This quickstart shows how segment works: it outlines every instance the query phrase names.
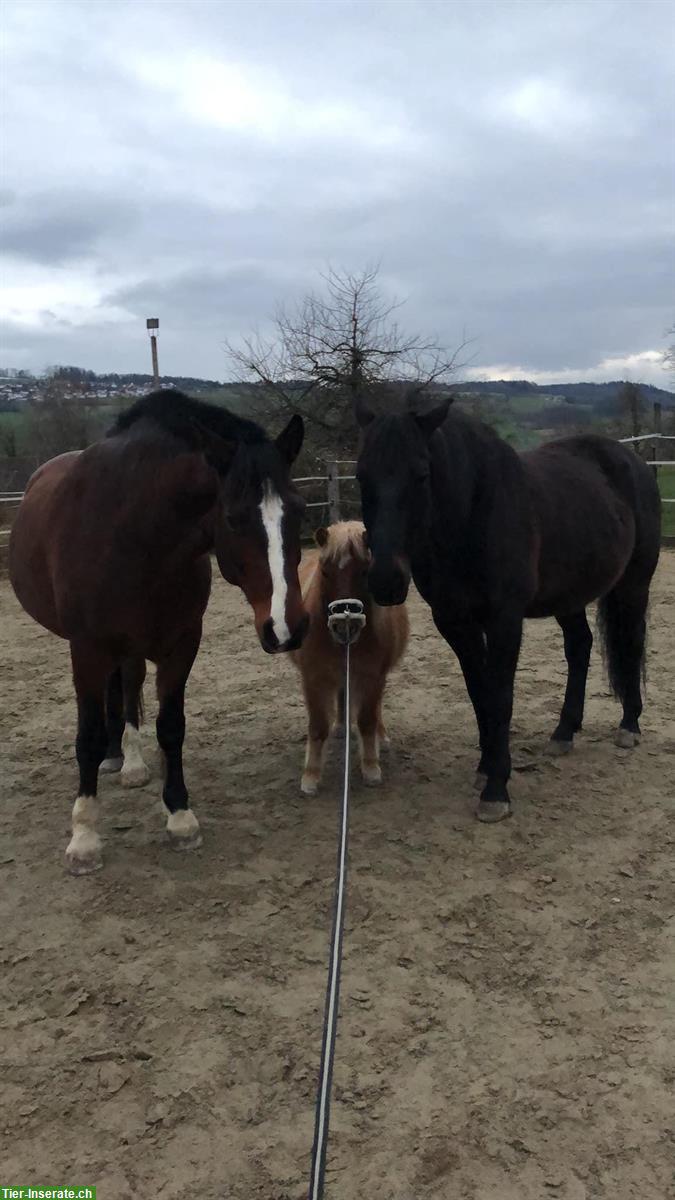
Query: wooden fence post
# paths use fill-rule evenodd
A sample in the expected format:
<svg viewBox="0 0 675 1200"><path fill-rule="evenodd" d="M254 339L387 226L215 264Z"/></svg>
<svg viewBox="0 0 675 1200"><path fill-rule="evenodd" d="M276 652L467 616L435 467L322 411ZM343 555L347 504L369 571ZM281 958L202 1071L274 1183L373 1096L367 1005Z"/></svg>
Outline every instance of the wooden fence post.
<svg viewBox="0 0 675 1200"><path fill-rule="evenodd" d="M329 523L333 524L340 521L340 492L338 468L338 462L328 462L327 467L328 493L329 519Z"/></svg>

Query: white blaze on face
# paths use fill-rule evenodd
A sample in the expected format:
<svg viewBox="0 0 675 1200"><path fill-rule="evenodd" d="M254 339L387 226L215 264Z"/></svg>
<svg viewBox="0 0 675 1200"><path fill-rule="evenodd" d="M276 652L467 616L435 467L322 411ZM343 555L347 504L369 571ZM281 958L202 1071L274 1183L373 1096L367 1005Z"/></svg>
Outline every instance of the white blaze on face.
<svg viewBox="0 0 675 1200"><path fill-rule="evenodd" d="M263 526L267 535L269 568L272 584L271 617L275 634L280 645L289 640L290 634L286 621L286 599L288 590L284 567L282 524L284 512L283 503L277 493L266 484L260 508Z"/></svg>

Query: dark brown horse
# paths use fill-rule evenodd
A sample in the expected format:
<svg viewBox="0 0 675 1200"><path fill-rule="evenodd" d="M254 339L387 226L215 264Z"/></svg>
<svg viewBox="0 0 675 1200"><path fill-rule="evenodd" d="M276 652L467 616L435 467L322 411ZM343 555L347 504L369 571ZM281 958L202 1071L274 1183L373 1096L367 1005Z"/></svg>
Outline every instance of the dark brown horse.
<svg viewBox="0 0 675 1200"><path fill-rule="evenodd" d="M437 627L458 657L477 719L481 753L478 778L482 791L477 816L487 822L509 815L510 735L514 682L524 618L554 616L562 628L569 680L560 718L549 744L551 753L568 752L581 725L592 637L584 609L597 599L611 684L624 709L616 744L627 749L638 742L648 594L660 548L660 497L653 473L629 448L606 437L590 435L565 438L520 455L483 424L449 408L448 399L427 413L377 416L363 403L356 410L364 435L357 469L372 563L369 578L373 599L380 605L400 605L405 599L411 577L431 609Z"/></svg>
<svg viewBox="0 0 675 1200"><path fill-rule="evenodd" d="M78 875L102 866L95 803L100 765L112 770L122 765L122 781L130 785L146 782L148 772L140 756L138 732L139 698L147 659L156 662L159 705L156 736L165 759L164 803L168 812L167 832L178 849L189 849L201 843L198 821L190 808L182 770L185 686L199 647L211 580L210 551L214 551L223 577L242 589L254 611L256 628L263 649L270 653L299 647L308 626L297 575L303 502L291 486L288 472L303 442L303 421L295 416L274 442L256 424L168 389L141 399L121 416L108 437L80 453L65 454L42 466L31 478L11 532L10 576L19 601L36 622L69 641L78 707L77 757L81 780L73 811L73 835L66 852L67 867Z"/></svg>

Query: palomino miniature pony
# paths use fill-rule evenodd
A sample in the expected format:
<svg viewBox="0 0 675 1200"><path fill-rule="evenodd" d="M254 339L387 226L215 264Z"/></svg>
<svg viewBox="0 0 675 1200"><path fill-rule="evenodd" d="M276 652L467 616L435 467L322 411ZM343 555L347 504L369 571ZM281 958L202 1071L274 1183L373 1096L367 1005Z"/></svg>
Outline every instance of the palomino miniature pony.
<svg viewBox="0 0 675 1200"><path fill-rule="evenodd" d="M359 522L351 521L319 529L315 536L320 552L309 555L302 563L299 571L304 604L310 616L309 632L302 647L290 656L301 673L309 722L305 765L300 787L305 795L315 795L320 784L326 741L335 719L339 730L342 719L344 655L328 630L328 605L335 600L350 598L362 601L366 618L365 628L351 650L352 710L358 732L362 775L365 783L372 786L378 785L382 779L379 754L381 744L388 745L382 717L382 700L388 674L404 654L408 638L408 618L405 605L382 609L372 602L367 583L369 557L364 538L364 526Z"/></svg>
<svg viewBox="0 0 675 1200"><path fill-rule="evenodd" d="M597 598L611 684L624 709L616 744L627 749L638 743L648 595L660 548L660 497L653 473L629 448L603 436L585 435L561 439L519 455L488 427L458 412L448 415L449 399L426 413L377 416L363 403L357 405L357 418L364 433L357 471L372 562L368 581L376 603L397 606L405 600L411 576L431 610L437 627L458 657L477 719L481 753L478 781L483 789L476 816L487 822L509 816L510 736L514 681L524 617L555 616L563 632L569 677L560 719L549 744L551 754L569 751L581 726L592 637L584 609Z"/></svg>
<svg viewBox="0 0 675 1200"><path fill-rule="evenodd" d="M99 769L108 749L108 768L116 768L123 743L125 783L143 783L148 776L138 747L138 701L147 659L156 662L159 705L157 736L165 761L164 799L169 837L179 850L200 844L199 824L189 805L182 767L185 686L198 650L211 581L210 551L214 550L223 577L242 589L254 611L256 627L263 649L270 653L298 648L308 627L297 576L303 503L290 484L288 471L303 442L303 421L295 416L274 442L256 424L169 389L146 396L121 415L108 437L82 452L63 455L42 466L31 479L10 536L10 576L19 601L36 622L69 641L78 707L77 759L81 776L73 812L73 835L65 855L72 873L85 874L102 866L95 802Z"/></svg>

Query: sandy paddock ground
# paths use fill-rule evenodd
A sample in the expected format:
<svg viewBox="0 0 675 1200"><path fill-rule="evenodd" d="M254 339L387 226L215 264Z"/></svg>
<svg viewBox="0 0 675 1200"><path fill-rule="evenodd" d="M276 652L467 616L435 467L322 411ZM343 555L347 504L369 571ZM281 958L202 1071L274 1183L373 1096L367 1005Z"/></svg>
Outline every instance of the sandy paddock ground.
<svg viewBox="0 0 675 1200"><path fill-rule="evenodd" d="M477 824L472 815L476 732L457 666L418 598L411 601L411 651L387 694L393 746L379 793L354 783L349 900L327 1200L596 1200L661 1200L674 1195L675 1011L673 929L675 910L675 553L664 553L654 592L648 696L639 750L616 750L610 737L619 717L594 652L585 729L570 759L546 760L540 749L554 726L565 678L560 634L552 621L528 625L519 674L513 736L515 817L495 828ZM125 793L111 777L101 785L105 870L89 878L71 879L61 866L75 786L72 696L66 647L20 613L6 581L1 584L0 1031L2 1182L98 1183L100 1199L299 1200L306 1195L332 895L340 766L335 747L321 797L310 802L298 794L305 716L293 667L260 652L244 601L218 580L189 690L186 774L204 834L204 847L192 855L176 855L165 842L157 776L141 791ZM152 755L153 687L148 686L145 744Z"/></svg>

